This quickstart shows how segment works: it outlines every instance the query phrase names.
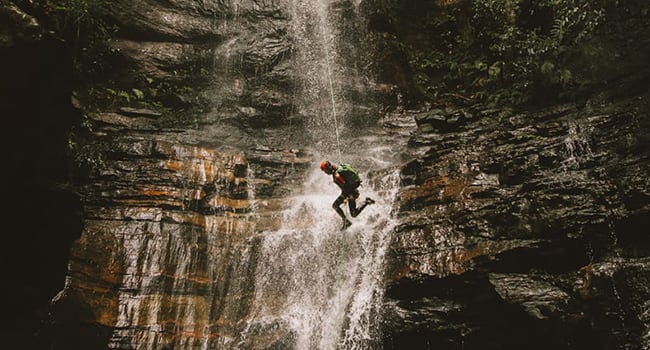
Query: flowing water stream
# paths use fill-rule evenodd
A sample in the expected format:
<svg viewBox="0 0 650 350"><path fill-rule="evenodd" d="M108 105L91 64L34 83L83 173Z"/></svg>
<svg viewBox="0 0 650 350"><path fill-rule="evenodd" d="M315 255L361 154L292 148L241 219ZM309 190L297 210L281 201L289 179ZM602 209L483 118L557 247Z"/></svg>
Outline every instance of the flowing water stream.
<svg viewBox="0 0 650 350"><path fill-rule="evenodd" d="M276 231L264 232L257 270L252 314L237 346L243 349L256 348L252 343L265 339L282 344L283 348L302 349L369 349L377 338L373 333L378 319L377 312L382 295L381 281L383 276L384 258L393 224L390 213L396 188L397 174L392 174L381 179L375 188L364 188L364 194L376 198L378 203L368 207L359 217L355 218L351 227L344 231L339 230L341 221L331 207L331 203L338 194L338 190L318 168L311 175L302 195L295 196L283 214L283 227Z"/></svg>
<svg viewBox="0 0 650 350"><path fill-rule="evenodd" d="M263 232L255 277L255 293L252 310L242 333L231 348L244 349L271 348L294 349L371 349L380 343L380 337L376 333L383 288L384 259L394 224L391 215L399 178L391 161L390 148L376 135L355 135L354 140L342 139L342 134L349 134L346 125L353 117L343 92L343 79L355 79L355 71L346 66L336 47L343 34L332 19L337 15L330 12L331 0L293 1L291 8L294 53L302 82L295 93L297 111L310 118L311 139L321 158L314 160L314 166L302 188L290 199L281 215L283 224L280 229ZM342 222L331 206L340 191L331 178L318 168L321 159L328 159L335 163L343 161L354 165L364 179L358 205L367 197L376 198L376 203L367 207L346 231L339 230ZM370 181L369 170L385 169ZM348 216L347 204L343 206Z"/></svg>

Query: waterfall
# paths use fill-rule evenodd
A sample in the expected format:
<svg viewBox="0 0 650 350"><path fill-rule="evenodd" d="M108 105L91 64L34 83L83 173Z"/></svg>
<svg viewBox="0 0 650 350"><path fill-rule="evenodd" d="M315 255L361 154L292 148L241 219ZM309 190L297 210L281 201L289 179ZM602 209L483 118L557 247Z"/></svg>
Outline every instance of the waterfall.
<svg viewBox="0 0 650 350"><path fill-rule="evenodd" d="M394 224L391 215L399 178L398 174L385 154L388 150L377 136L357 136L352 145L348 139L343 141L348 147L340 149L339 128L344 131L346 122L353 118L349 104L345 102L343 84L355 78L355 72L344 64L344 60L337 49L337 42L343 34L335 25L336 13L330 13L330 1L292 1L291 11L294 55L300 80L295 93L296 111L307 118L312 146L321 151L303 185L288 201L281 215L283 224L280 229L262 232L255 274L255 293L250 314L239 336L228 348L241 349L262 349L275 348L304 350L353 349L369 349L378 347L382 338L377 334L380 305L382 301L384 262ZM317 167L321 160L326 158L337 164L341 160L353 164L364 180L358 205L367 197L375 198L376 203L367 207L345 231L340 230L342 220L331 207L341 190ZM381 170L370 182L371 170ZM345 203L344 211L350 217Z"/></svg>
<svg viewBox="0 0 650 350"><path fill-rule="evenodd" d="M309 119L309 124L315 142L325 142L325 147L334 151L338 148L338 129L343 127L344 116L349 115L349 108L342 95L342 84L345 79L352 79L355 75L351 69L347 68L337 50L337 39L346 34L339 32L331 22L336 21L336 16L329 11L330 0L321 0L310 2L295 0L291 2L291 18L290 27L293 34L292 47L299 80L294 95L297 112ZM332 136L324 138L321 132Z"/></svg>
<svg viewBox="0 0 650 350"><path fill-rule="evenodd" d="M284 224L280 230L263 232L262 242L255 279L255 293L252 314L238 344L242 349L255 348L252 344L264 340L293 349L369 349L378 338L374 331L378 317L377 313L382 296L382 283L385 255L393 225L390 214L398 180L397 172L384 177L374 186L362 187L363 194L377 199L377 203L369 207L353 221L353 225L344 231L340 231L341 220L331 208L331 204L338 194L338 188L317 168L310 175L301 194L293 197L290 204L282 214Z"/></svg>

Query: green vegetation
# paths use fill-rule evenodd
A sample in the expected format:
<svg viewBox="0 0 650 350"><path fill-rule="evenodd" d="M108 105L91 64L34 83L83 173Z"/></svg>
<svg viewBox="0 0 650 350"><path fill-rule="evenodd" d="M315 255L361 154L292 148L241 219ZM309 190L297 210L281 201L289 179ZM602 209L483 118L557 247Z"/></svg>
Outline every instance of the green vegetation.
<svg viewBox="0 0 650 350"><path fill-rule="evenodd" d="M421 97L431 100L453 99L468 102L483 102L492 106L515 108L524 104L545 104L579 99L603 84L622 75L627 71L643 67L638 51L647 52L647 42L642 47L626 46L632 37L648 38L647 17L650 6L646 0L467 0L408 1L376 0L371 6L371 29L377 32L385 32L395 36L401 51L405 54L411 81L416 85Z"/></svg>
<svg viewBox="0 0 650 350"><path fill-rule="evenodd" d="M129 81L126 88L115 79L132 75L125 71L130 66L125 62L117 49L111 45L118 28L105 20L106 7L111 5L104 0L47 0L36 4L33 10L39 13L42 20L59 36L70 44L73 65L72 70L75 86L78 92L77 97L84 101L83 105L86 109L93 110L108 109L126 104L138 104L145 106L148 102L154 104L154 99L160 91L164 90L161 86L170 84L154 83L151 78L143 77L136 82Z"/></svg>
<svg viewBox="0 0 650 350"><path fill-rule="evenodd" d="M96 81L108 77L113 67L117 54L110 44L112 37L117 30L114 26L108 24L103 18L105 1L99 0L47 0L39 3L39 9L45 21L52 29L56 33L71 45L74 77L78 86L87 86L92 81Z"/></svg>

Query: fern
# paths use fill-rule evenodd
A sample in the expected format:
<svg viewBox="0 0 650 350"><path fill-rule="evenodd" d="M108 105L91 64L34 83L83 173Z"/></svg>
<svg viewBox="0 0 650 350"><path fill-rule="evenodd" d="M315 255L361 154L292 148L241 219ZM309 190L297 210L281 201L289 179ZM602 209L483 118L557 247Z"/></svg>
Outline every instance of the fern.
<svg viewBox="0 0 650 350"><path fill-rule="evenodd" d="M117 95L120 97L124 98L127 102L130 102L131 100L131 96L126 91L120 90Z"/></svg>
<svg viewBox="0 0 650 350"><path fill-rule="evenodd" d="M132 91L138 100L140 100L144 99L144 94L141 90L134 88L133 87Z"/></svg>

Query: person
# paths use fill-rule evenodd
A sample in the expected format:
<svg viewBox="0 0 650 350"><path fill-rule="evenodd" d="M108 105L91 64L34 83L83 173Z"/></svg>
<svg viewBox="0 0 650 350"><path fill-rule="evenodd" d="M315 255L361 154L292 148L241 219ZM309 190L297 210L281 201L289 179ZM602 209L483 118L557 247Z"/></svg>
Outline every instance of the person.
<svg viewBox="0 0 650 350"><path fill-rule="evenodd" d="M351 222L346 216L340 206L347 200L351 217L356 217L362 212L367 205L375 203L373 199L367 197L362 205L357 208L356 201L360 194L358 188L362 183L357 172L348 164L342 163L338 165L334 164L327 160L323 160L320 165L321 170L327 174L332 175L333 181L341 189L341 193L331 205L334 209L343 220L342 231L350 226Z"/></svg>

